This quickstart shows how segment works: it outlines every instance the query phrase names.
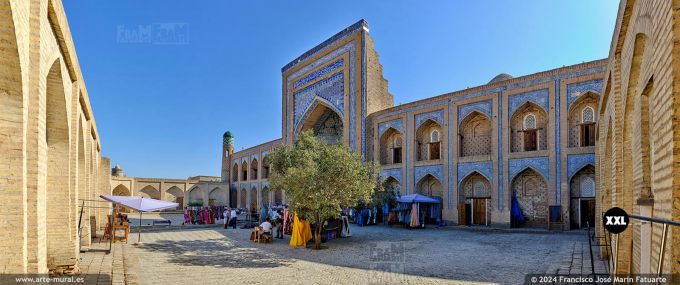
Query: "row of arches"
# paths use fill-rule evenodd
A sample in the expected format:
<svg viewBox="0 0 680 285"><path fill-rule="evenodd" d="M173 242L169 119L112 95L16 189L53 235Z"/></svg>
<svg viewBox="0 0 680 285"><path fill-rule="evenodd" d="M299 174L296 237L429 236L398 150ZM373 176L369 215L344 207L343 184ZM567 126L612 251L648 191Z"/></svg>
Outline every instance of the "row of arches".
<svg viewBox="0 0 680 285"><path fill-rule="evenodd" d="M547 227L549 220L549 195L548 180L541 173L529 167L516 175L511 181L511 198L510 203L516 203L520 210L525 221L521 224L513 224L512 227ZM491 181L484 175L474 170L462 179L458 187L457 198L459 224L471 225L489 225L492 206L492 199L494 191ZM588 164L573 175L570 180L570 198L568 208L570 220L570 228L575 229L588 226L593 226L595 221L595 170L593 165ZM446 192L442 187L442 183L435 176L428 174L415 183L415 193L444 200ZM390 175L385 181L394 191L401 192L402 186L400 182Z"/></svg>
<svg viewBox="0 0 680 285"><path fill-rule="evenodd" d="M160 191L151 185L147 185L134 194L136 196L168 201L179 203L178 210L185 206L192 205L225 206L228 205L229 197L229 192L221 187L212 187L211 190L206 193L203 189L197 186L193 187L185 193L186 192L176 186L173 186L166 190L162 196ZM131 192L124 184L120 184L112 189L112 195L121 196L132 196Z"/></svg>
<svg viewBox="0 0 680 285"><path fill-rule="evenodd" d="M514 112L510 119L510 152L518 152L547 150L549 133L547 128L549 121L547 112L541 107L531 101L527 101ZM492 120L488 115L478 111L473 111L460 121L458 135L459 157L491 155L493 150L492 130L493 130ZM594 146L595 140L595 122L594 108L596 108L599 96L595 92L590 91L578 96L568 109L568 123L569 147L581 147ZM432 160L437 160L441 158L441 147L442 125L430 119L419 126L415 133L416 139L414 147L417 161ZM390 127L379 136L379 161L381 165L397 164L402 163L405 155L404 140L404 134L395 128Z"/></svg>
<svg viewBox="0 0 680 285"><path fill-rule="evenodd" d="M264 179L268 179L271 173L271 165L269 161L267 156L265 156L261 168L261 173L260 170L260 166L257 158L253 158L250 162L244 161L240 164L235 162L232 167L231 172L231 182L247 181L252 180Z"/></svg>
<svg viewBox="0 0 680 285"><path fill-rule="evenodd" d="M271 191L266 186L259 190L254 186L249 192L245 187L240 190L232 189L230 194L232 198L231 201L230 206L258 211L262 206L283 205L284 201L284 194L282 190Z"/></svg>

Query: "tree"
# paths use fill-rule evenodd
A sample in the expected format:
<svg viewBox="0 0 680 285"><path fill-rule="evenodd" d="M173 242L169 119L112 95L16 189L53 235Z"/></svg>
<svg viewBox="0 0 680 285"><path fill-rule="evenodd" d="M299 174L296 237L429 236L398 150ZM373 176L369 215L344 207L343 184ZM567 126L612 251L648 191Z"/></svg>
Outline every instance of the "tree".
<svg viewBox="0 0 680 285"><path fill-rule="evenodd" d="M284 190L289 198L289 209L309 221L313 221L316 226L314 234L314 248L319 250L321 241L322 225L329 219L338 217L342 209L356 206L361 201L369 201L376 186L378 168L373 163L364 163L360 155L340 144L334 145L325 144L316 139L312 132L302 132L293 146L287 145L280 146L268 156L272 166L272 171L269 183L270 188L274 190Z"/></svg>

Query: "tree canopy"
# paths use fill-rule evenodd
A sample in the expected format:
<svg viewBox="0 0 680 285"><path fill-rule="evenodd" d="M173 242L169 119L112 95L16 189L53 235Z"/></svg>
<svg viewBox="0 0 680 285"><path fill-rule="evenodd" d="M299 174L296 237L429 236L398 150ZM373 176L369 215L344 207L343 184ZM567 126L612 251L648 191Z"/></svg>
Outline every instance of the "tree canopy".
<svg viewBox="0 0 680 285"><path fill-rule="evenodd" d="M320 227L326 220L338 217L342 209L353 207L359 203L371 201L372 195L377 186L377 167L371 163L364 163L361 156L340 144L330 145L319 141L310 131L300 134L294 145L281 145L268 156L273 169L269 182L270 190L284 190L289 201L289 209L304 218L315 223L317 231L315 233L315 245L318 249L320 243Z"/></svg>

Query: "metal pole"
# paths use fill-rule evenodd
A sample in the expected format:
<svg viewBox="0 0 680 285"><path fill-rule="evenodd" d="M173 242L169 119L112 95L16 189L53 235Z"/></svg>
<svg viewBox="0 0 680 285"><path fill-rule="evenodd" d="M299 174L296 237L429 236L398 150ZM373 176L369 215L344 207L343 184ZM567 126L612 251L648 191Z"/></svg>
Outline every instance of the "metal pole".
<svg viewBox="0 0 680 285"><path fill-rule="evenodd" d="M663 264L663 260L665 251L665 247L667 232L668 226L669 225L664 223L663 226L662 240L661 241L659 257L658 264L657 272L657 276L660 276L662 272Z"/></svg>
<svg viewBox="0 0 680 285"><path fill-rule="evenodd" d="M141 233L142 227L141 229L142 221L142 213L144 213L140 211L140 218L138 234L138 243L140 243L141 237Z"/></svg>
<svg viewBox="0 0 680 285"><path fill-rule="evenodd" d="M587 234L588 241L589 247L590 256L591 272L593 276L593 284L595 284L595 281L594 281L596 278L594 266L594 258L592 248L591 238L590 233L591 229L589 225L589 222L587 222L588 227Z"/></svg>
<svg viewBox="0 0 680 285"><path fill-rule="evenodd" d="M110 239L109 243L109 247L107 253L108 255L111 251L114 233L114 222L115 218L114 216L116 212L117 211L113 208L112 207L112 212L110 216L110 230L111 230L109 238ZM114 203L114 207L116 207L119 205L115 204Z"/></svg>

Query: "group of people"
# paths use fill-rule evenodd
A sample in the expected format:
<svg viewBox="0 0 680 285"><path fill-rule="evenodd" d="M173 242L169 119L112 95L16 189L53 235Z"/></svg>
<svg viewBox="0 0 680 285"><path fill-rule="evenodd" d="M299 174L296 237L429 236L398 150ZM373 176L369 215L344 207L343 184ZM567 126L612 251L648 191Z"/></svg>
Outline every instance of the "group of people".
<svg viewBox="0 0 680 285"><path fill-rule="evenodd" d="M230 226L232 226L234 230L235 228L236 230L237 218L237 213L235 209L233 208L228 208L227 210L223 212L224 222L224 228L226 229Z"/></svg>
<svg viewBox="0 0 680 285"><path fill-rule="evenodd" d="M276 227L276 238L283 239L283 215L280 210L275 212L272 212L271 217L266 217L265 221L260 224L260 228L263 235L272 235L272 230L275 225ZM273 220L274 224L271 224Z"/></svg>
<svg viewBox="0 0 680 285"><path fill-rule="evenodd" d="M276 211L272 211L271 217L267 217L259 226L262 230L262 234L268 235L272 235L272 229L276 226L276 238L283 239L283 227L284 229L283 216L281 210ZM227 229L231 226L234 229L236 229L238 218L237 213L235 208L229 208L223 213L224 217L224 228Z"/></svg>

